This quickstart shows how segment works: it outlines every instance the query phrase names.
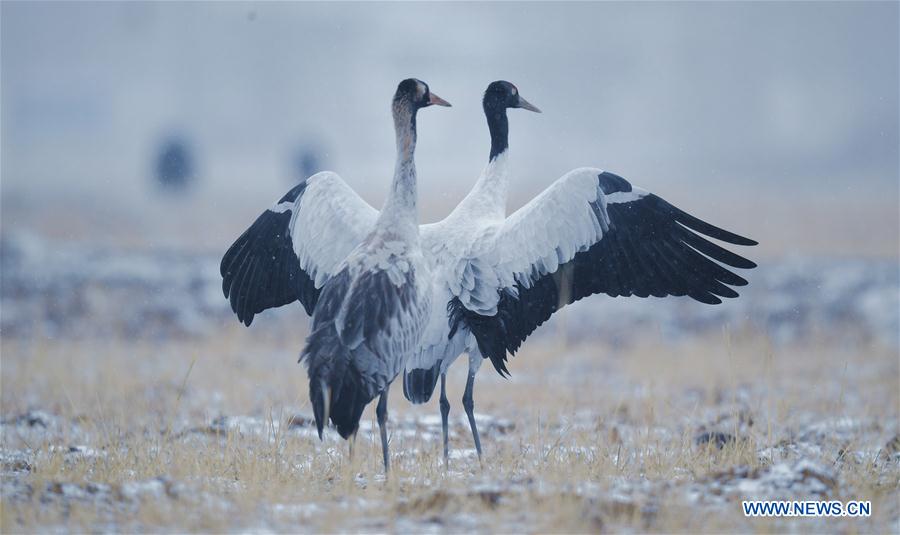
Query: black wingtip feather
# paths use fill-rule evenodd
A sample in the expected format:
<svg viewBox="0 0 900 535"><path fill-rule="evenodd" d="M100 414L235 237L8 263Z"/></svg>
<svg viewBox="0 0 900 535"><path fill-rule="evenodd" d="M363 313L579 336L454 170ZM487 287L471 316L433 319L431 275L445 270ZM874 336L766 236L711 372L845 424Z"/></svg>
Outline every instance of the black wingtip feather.
<svg viewBox="0 0 900 535"><path fill-rule="evenodd" d="M755 246L759 244L756 241L736 234L713 225L687 213L654 194L650 194L645 197L645 201L649 201L655 203L659 209L670 214L676 221L689 228L704 235L735 245L748 246Z"/></svg>
<svg viewBox="0 0 900 535"><path fill-rule="evenodd" d="M686 294L691 298L699 302L710 305L717 305L722 303L722 300L714 295L708 292L702 291L694 292Z"/></svg>
<svg viewBox="0 0 900 535"><path fill-rule="evenodd" d="M300 268L288 230L291 218L291 209L278 213L267 210L238 238L225 254L220 264L220 272L223 278L222 291L241 323L250 326L255 315L267 309L284 305L299 299L308 315L312 312L318 299L319 292L310 276Z"/></svg>
<svg viewBox="0 0 900 535"><path fill-rule="evenodd" d="M680 237L685 244L705 255L717 261L732 267L743 269L752 269L756 267L756 263L719 246L690 231L685 231Z"/></svg>

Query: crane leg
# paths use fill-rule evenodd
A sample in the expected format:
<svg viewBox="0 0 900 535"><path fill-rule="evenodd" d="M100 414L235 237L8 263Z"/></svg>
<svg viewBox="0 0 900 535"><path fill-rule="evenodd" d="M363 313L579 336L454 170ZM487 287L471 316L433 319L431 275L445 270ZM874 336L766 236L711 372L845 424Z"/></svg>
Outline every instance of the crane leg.
<svg viewBox="0 0 900 535"><path fill-rule="evenodd" d="M480 463L482 459L482 449L474 415L474 404L473 395L475 372L470 370L468 377L462 402L466 412L471 429L475 445L479 460Z"/></svg>
<svg viewBox="0 0 900 535"><path fill-rule="evenodd" d="M389 385L381 395L376 410L376 414L379 427L381 441L382 445L383 461L386 475L390 470L389 454L386 425L387 421L387 402L389 389Z"/></svg>
<svg viewBox="0 0 900 535"><path fill-rule="evenodd" d="M449 452L448 421L448 417L450 409L450 405L446 395L446 374L441 374L441 385L440 408L442 419L443 452L445 469L449 467Z"/></svg>

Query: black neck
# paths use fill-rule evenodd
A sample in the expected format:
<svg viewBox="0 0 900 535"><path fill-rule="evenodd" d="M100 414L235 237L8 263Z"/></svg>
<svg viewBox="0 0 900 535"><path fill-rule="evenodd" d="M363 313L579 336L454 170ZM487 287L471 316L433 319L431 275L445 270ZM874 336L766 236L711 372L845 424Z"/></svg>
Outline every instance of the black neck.
<svg viewBox="0 0 900 535"><path fill-rule="evenodd" d="M508 132L509 128L506 107L499 103L490 101L486 99L484 103L484 111L486 116L491 137L491 147L489 161L491 161L508 149Z"/></svg>

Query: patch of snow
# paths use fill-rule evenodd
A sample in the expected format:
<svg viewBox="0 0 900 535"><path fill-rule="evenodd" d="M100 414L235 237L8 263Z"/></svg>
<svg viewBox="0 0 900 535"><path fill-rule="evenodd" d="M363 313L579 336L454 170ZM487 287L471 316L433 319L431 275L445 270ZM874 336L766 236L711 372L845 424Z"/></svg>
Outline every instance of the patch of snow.
<svg viewBox="0 0 900 535"><path fill-rule="evenodd" d="M290 504L276 503L271 505L270 508L273 514L281 516L288 516L294 518L308 518L323 512L324 508L321 504L311 502L307 503L302 503Z"/></svg>
<svg viewBox="0 0 900 535"><path fill-rule="evenodd" d="M689 501L702 503L726 500L784 500L808 497L823 499L836 493L838 486L838 481L835 474L830 468L809 459L801 459L794 462L781 462L764 468L754 469L744 466L719 473L691 485L686 492Z"/></svg>

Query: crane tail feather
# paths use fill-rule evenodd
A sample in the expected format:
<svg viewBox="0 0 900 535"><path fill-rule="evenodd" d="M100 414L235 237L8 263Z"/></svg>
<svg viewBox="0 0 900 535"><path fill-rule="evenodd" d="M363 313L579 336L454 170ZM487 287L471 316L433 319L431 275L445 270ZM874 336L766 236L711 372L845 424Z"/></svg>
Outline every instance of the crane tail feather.
<svg viewBox="0 0 900 535"><path fill-rule="evenodd" d="M439 360L430 368L425 369L419 368L408 370L404 373L403 384L403 390L405 398L415 404L420 404L428 402L432 396L440 375L442 361Z"/></svg>

